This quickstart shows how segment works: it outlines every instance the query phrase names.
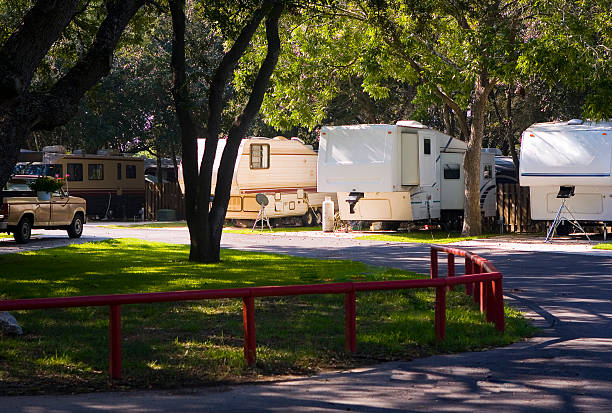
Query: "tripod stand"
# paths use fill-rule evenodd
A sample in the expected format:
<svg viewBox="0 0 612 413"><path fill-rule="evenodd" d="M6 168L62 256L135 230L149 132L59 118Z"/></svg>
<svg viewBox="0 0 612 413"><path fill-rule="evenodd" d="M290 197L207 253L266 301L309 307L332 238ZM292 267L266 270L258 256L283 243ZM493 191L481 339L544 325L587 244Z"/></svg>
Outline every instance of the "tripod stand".
<svg viewBox="0 0 612 413"><path fill-rule="evenodd" d="M251 231L255 231L254 230L258 222L261 221L261 231L265 230L264 229L264 222L266 223L270 231L272 231L269 221L269 219L266 215L265 208L268 204L268 199L266 195L262 194L256 194L256 200L260 206L260 210L256 219L254 223Z"/></svg>
<svg viewBox="0 0 612 413"><path fill-rule="evenodd" d="M567 206L566 201L574 195L574 187L561 186L557 198L561 200L561 204L553 221L547 233L545 242L547 242L553 238L554 234L558 227L566 222L570 224L584 234L590 242L591 240L582 227L575 218L573 214ZM565 212L573 219L569 220L565 215Z"/></svg>

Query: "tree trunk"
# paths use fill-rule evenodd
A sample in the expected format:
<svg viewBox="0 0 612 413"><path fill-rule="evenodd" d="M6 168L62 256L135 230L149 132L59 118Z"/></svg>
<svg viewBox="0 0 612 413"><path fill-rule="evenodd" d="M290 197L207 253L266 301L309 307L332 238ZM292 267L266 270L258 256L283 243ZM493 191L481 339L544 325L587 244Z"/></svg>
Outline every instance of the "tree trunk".
<svg viewBox="0 0 612 413"><path fill-rule="evenodd" d="M515 141L513 132L512 97L512 91L509 85L506 94L506 120L507 118L506 127L506 139L508 143L510 152L512 157L515 168L516 174L517 179L518 177L519 165L519 161L515 145Z"/></svg>
<svg viewBox="0 0 612 413"><path fill-rule="evenodd" d="M471 116L472 120L470 128L470 134L467 144L467 149L464 160L465 192L464 218L462 234L466 236L480 235L482 230L481 221L480 196L480 163L484 125L485 109L488 96L492 89L492 85L486 75L480 74L476 81L471 107Z"/></svg>
<svg viewBox="0 0 612 413"><path fill-rule="evenodd" d="M189 109L189 99L185 73L185 50L184 35L185 29L184 0L174 0L170 2L174 33L172 59L174 81L173 94L183 142L183 170L185 186L186 217L191 239L190 260L208 263L220 262L220 242L230 195L234 167L240 142L251 122L259 111L268 82L276 64L280 47L280 40L278 36L278 21L283 9L282 1L276 4L266 3L255 11L250 21L245 25L231 49L226 53L214 74L209 93L209 113L207 127L205 132L206 144L199 171L197 167L197 126ZM219 136L221 132L221 117L223 109L223 91L239 60L244 54L254 34L262 20L269 13L265 23L268 40L268 53L260 69L248 103L231 128L218 171L215 195L212 207L209 212L213 166L217 150Z"/></svg>

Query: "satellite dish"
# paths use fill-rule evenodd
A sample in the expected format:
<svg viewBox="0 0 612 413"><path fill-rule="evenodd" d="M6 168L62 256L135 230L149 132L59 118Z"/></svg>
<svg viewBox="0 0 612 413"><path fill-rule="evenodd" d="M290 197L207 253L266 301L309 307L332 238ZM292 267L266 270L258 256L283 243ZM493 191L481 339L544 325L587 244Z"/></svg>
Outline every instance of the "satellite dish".
<svg viewBox="0 0 612 413"><path fill-rule="evenodd" d="M269 201L268 197L264 194L263 193L259 193L256 195L256 199L257 203L263 207L267 206L269 202Z"/></svg>

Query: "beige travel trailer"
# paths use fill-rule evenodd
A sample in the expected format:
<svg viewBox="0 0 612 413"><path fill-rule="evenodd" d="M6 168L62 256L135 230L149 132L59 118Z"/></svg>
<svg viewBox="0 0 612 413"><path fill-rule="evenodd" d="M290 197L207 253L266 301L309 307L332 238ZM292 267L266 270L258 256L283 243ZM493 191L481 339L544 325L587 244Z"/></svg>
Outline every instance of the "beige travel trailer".
<svg viewBox="0 0 612 413"><path fill-rule="evenodd" d="M262 207L256 200L257 194L264 194L269 201L264 209L266 217L274 220L305 225L314 225L321 220L322 204L326 194L317 192L317 154L310 145L306 145L297 138L288 139L280 136L274 138L254 137L242 140L239 150L235 167L226 219L231 220L253 220L257 219ZM218 144L213 173L213 195L217 170L227 140L221 139ZM205 145L205 139L198 139L198 159L201 163ZM184 191L182 172L180 168L179 173L179 182Z"/></svg>
<svg viewBox="0 0 612 413"><path fill-rule="evenodd" d="M84 154L77 151L68 155L64 147L57 145L44 148L39 161L23 164L17 172L22 175L29 175L36 176L43 175L65 177L67 182L65 189L72 196L84 198L87 202L87 213L90 218L115 218L122 219L131 218L139 214L145 203L144 172L144 159L125 156L113 152L102 150L95 155L91 154Z"/></svg>

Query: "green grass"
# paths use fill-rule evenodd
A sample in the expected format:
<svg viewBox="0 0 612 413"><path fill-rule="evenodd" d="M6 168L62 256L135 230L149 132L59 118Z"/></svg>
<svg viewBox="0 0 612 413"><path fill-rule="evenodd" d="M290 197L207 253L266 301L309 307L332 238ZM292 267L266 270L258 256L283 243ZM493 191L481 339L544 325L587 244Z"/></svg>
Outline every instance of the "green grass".
<svg viewBox="0 0 612 413"><path fill-rule="evenodd" d="M108 228L117 228L121 229L128 228L176 228L174 227L183 228L187 227L186 221L180 221L178 222L158 222L150 223L142 224L144 223L138 224L122 224L104 225L101 227Z"/></svg>
<svg viewBox="0 0 612 413"><path fill-rule="evenodd" d="M390 242L428 243L443 244L475 239L489 238L499 235L497 234L485 234L478 236L461 236L460 233L442 231L438 230L434 231L420 231L391 233L384 233L370 234L356 237L356 239L365 240L370 240Z"/></svg>
<svg viewBox="0 0 612 413"><path fill-rule="evenodd" d="M0 395L57 392L79 392L115 389L185 387L220 382L254 381L263 376L282 374L304 374L327 368L346 368L380 360L409 359L433 354L474 350L509 344L531 334L533 330L517 311L506 308L507 331L502 335L477 311L470 298L457 291L448 293L447 340L439 344L434 337L434 293L428 289L357 294L357 354L353 358L344 352L344 296L326 295L256 299L257 365L251 369L243 362L242 303L238 299L122 306L123 379L117 383L108 381L108 307L13 311L25 331L22 337L0 336ZM0 256L0 297L5 299L223 288L265 285L307 284L355 280L359 281L419 278L424 276L400 270L369 266L356 261L321 260L222 249L222 263L200 264L188 261L188 246L122 239Z"/></svg>
<svg viewBox="0 0 612 413"><path fill-rule="evenodd" d="M594 246L593 245L593 249L608 250L612 250L612 243L601 243Z"/></svg>
<svg viewBox="0 0 612 413"><path fill-rule="evenodd" d="M249 234L266 234L284 232L299 232L318 231L322 230L321 226L305 227L273 227L270 229L264 226L263 232L259 224L253 231L251 228L224 228L224 232L230 233Z"/></svg>

